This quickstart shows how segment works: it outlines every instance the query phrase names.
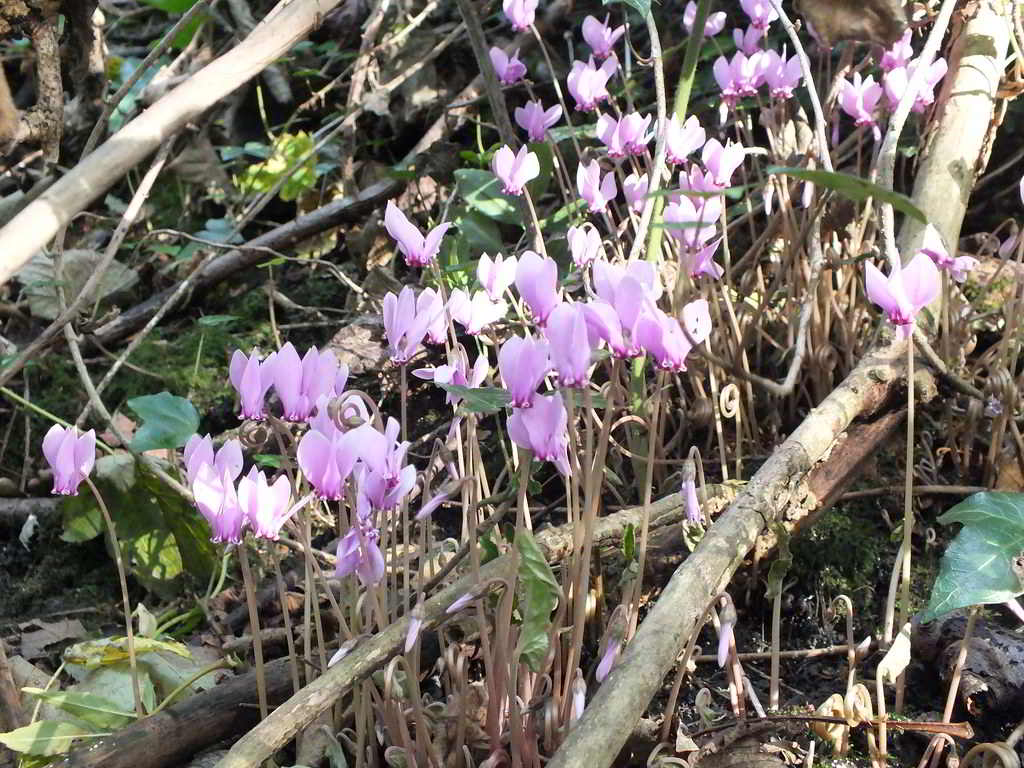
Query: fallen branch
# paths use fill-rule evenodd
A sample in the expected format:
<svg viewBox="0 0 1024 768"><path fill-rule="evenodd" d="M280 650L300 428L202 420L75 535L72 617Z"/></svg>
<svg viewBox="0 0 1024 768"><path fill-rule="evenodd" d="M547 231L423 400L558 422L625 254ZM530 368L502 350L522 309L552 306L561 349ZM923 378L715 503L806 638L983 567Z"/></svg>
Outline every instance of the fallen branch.
<svg viewBox="0 0 1024 768"><path fill-rule="evenodd" d="M286 53L294 43L303 38L325 13L338 4L339 0L282 0L238 46L212 62L162 98L109 139L10 221L0 232L0 284L4 283L80 211L100 196L128 171L156 149L163 141Z"/></svg>

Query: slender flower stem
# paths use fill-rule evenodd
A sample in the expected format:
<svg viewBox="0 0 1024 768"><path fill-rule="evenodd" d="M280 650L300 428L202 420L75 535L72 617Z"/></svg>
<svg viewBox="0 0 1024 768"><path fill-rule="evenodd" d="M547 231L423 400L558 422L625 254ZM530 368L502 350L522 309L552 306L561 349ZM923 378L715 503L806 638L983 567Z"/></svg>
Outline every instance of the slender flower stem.
<svg viewBox="0 0 1024 768"><path fill-rule="evenodd" d="M911 562L912 550L912 534L914 522L913 503L914 429L915 416L914 345L908 338L907 343L907 379L908 401L906 450L902 568L902 578L897 631L901 631L910 616ZM899 676L896 686L895 712L901 712L905 685L905 673Z"/></svg>
<svg viewBox="0 0 1024 768"><path fill-rule="evenodd" d="M123 559L116 532L115 524L99 491L91 479L87 475L85 480L102 512L108 531L120 582L125 619L126 633L132 682L134 705L137 716L141 718L145 716L142 701L137 665L137 659L135 651L132 610L131 608Z"/></svg>
<svg viewBox="0 0 1024 768"><path fill-rule="evenodd" d="M248 558L246 544L244 540L237 546L242 573L248 608L256 667L258 697L261 716L261 720L266 719L268 715L267 693L264 666L262 642L255 591Z"/></svg>

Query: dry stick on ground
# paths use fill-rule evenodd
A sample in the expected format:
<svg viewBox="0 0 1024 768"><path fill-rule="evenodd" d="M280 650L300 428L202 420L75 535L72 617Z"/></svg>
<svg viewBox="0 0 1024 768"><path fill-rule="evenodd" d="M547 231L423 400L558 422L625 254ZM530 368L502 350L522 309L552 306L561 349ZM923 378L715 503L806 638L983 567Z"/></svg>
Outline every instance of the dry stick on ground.
<svg viewBox="0 0 1024 768"><path fill-rule="evenodd" d="M113 136L8 223L0 232L0 284L4 283L80 211L101 195L130 169L156 149L159 144L288 51L293 44L304 37L323 15L337 4L339 0L282 0L245 40L232 50L212 62L154 104Z"/></svg>

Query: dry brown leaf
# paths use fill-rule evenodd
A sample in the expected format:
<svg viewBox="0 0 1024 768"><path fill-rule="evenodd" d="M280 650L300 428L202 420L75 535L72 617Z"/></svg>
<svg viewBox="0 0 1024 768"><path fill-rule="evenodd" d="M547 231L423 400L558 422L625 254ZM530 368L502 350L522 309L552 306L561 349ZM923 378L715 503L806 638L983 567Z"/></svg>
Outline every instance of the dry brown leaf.
<svg viewBox="0 0 1024 768"><path fill-rule="evenodd" d="M849 40L878 43L887 47L899 40L907 27L907 12L899 0L799 0L798 9L811 26L816 37L827 47L840 41Z"/></svg>
<svg viewBox="0 0 1024 768"><path fill-rule="evenodd" d="M62 619L52 622L35 619L18 625L22 629L21 642L21 655L30 660L47 656L47 647L64 641L84 637L86 633L84 627L78 619Z"/></svg>

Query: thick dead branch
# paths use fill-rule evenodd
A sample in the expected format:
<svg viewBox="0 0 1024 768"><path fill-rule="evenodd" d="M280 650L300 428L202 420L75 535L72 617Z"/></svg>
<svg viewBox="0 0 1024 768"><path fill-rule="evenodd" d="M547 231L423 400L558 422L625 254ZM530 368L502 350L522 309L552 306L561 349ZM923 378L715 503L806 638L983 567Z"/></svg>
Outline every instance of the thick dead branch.
<svg viewBox="0 0 1024 768"><path fill-rule="evenodd" d="M282 0L244 41L233 49L209 64L129 123L19 214L0 231L0 284L4 283L80 211L101 195L130 169L151 153L168 137L276 60L309 32L325 12L336 6L339 0Z"/></svg>

